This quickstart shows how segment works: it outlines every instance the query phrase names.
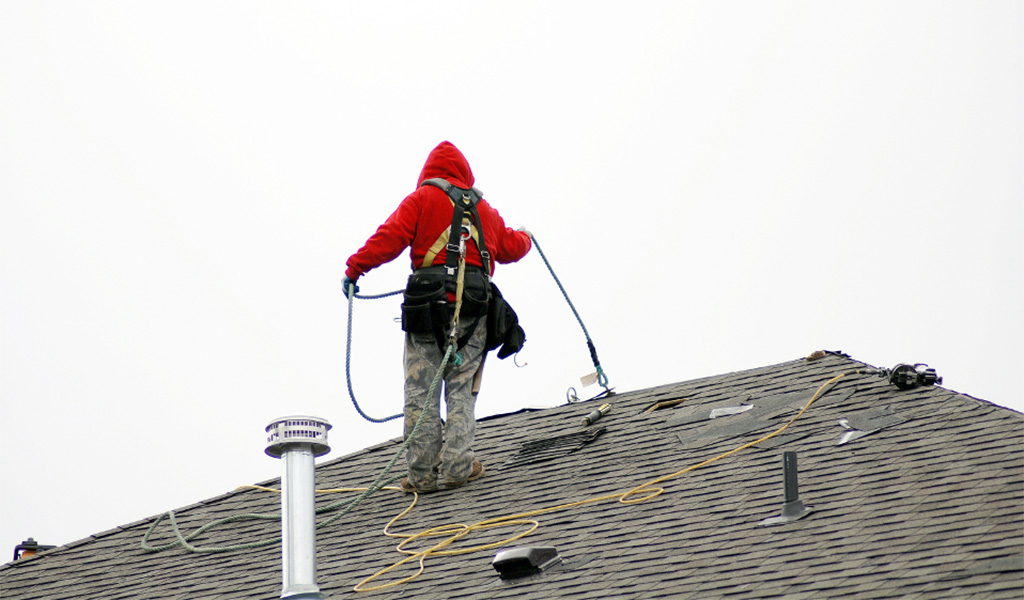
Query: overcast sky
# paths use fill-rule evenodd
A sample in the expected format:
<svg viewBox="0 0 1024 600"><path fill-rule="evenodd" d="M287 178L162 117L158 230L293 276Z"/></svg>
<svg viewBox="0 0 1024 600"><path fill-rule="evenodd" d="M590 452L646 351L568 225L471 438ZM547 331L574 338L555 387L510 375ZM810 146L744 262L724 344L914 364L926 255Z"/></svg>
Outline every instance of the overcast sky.
<svg viewBox="0 0 1024 600"><path fill-rule="evenodd" d="M346 306L340 287L345 261L410 191L429 150L446 138L465 152L487 197L511 226L532 229L582 316L613 388L625 391L790 361L818 349L841 350L876 367L923 361L935 368L949 389L1024 411L1019 375L1024 361L1024 5L1018 0L831 2L65 2L8 0L0 4L0 397L4 437L0 468L0 557L28 537L59 545L280 475L282 464L264 455L264 426L284 414L313 414L332 422L330 460L401 434L399 423L367 424L353 411L345 387ZM562 403L570 386L586 399L601 390L578 381L593 370L582 331L535 251L516 264L499 267L496 280L521 317L529 339L517 362L489 359L477 416ZM366 412L382 417L402 410L402 377L398 298L355 304L353 386ZM400 289L410 268L407 254L359 281L364 294Z"/></svg>

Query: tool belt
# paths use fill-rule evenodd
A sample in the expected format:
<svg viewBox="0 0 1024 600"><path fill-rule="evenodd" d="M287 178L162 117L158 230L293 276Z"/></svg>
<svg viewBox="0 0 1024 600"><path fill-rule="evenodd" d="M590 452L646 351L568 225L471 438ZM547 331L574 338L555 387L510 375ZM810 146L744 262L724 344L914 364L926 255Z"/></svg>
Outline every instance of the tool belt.
<svg viewBox="0 0 1024 600"><path fill-rule="evenodd" d="M404 301L402 305L402 329L408 333L417 334L433 334L438 341L439 348L443 350L455 309L455 302L449 302L449 292L454 295L455 291L446 274L444 264L419 269L410 275L404 294ZM487 313L490 296L490 282L480 267L466 266L460 319L473 319L472 324L458 341L458 350L465 345L479 321Z"/></svg>

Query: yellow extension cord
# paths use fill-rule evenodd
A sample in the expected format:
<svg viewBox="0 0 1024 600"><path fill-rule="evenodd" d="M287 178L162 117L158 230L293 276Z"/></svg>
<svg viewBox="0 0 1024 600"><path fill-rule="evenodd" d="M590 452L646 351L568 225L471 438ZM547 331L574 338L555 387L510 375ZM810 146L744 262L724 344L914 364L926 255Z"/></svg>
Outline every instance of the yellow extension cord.
<svg viewBox="0 0 1024 600"><path fill-rule="evenodd" d="M362 580L353 589L357 592L369 592L400 585L416 578L424 572L426 559L431 556L450 556L494 549L525 537L540 527L540 523L530 517L615 499L624 504L636 504L650 500L664 493L664 488L653 487L723 459L772 438L781 433L804 414L829 386L847 376L869 373L863 369L839 374L820 386L812 397L796 415L778 429L756 440L742 445L714 457L667 475L661 476L625 492L609 494L582 500L484 520L471 525L456 523L438 526L413 534L392 533L389 528L415 508L418 501L418 494L414 494L413 503L387 523L383 531L385 536L404 539L396 547L397 552L408 556ZM443 550L471 533L505 526L529 526L526 530L499 541L455 550ZM411 561L419 559L419 569L411 575L395 581L371 587L364 587L369 583ZM404 547L420 539L446 536L443 540L427 549L415 552ZM322 493L362 492L368 488L338 488L316 491ZM238 489L253 489L277 492L281 491L259 486L243 486ZM400 487L390 486L381 489L401 491Z"/></svg>

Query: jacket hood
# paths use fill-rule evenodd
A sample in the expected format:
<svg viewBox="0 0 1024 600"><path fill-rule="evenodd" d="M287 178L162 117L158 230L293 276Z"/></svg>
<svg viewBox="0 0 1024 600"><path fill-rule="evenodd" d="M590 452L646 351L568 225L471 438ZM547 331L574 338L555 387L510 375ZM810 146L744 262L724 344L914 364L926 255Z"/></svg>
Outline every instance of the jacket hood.
<svg viewBox="0 0 1024 600"><path fill-rule="evenodd" d="M417 187L421 185L425 180L439 177L447 180L454 185L464 188L471 188L475 182L474 177L468 162L460 150L448 141L443 141L431 151L422 169L417 182Z"/></svg>

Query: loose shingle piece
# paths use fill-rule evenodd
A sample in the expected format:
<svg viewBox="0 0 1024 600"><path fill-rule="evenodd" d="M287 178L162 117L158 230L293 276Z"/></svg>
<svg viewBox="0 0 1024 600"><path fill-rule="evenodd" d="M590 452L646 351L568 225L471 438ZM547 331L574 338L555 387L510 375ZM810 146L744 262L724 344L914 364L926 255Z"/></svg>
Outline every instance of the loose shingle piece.
<svg viewBox="0 0 1024 600"><path fill-rule="evenodd" d="M488 467L484 477L457 488L421 496L413 509L387 528L392 538L383 533L390 520L409 507L413 496L389 489L377 491L341 517L354 493L318 496L319 522L335 519L317 531L318 584L325 598L704 599L834 598L855 599L1018 599L1024 596L1024 415L935 385L901 391L879 376L851 375L833 382L796 421L792 420L824 384L836 375L870 367L839 353L603 397L613 408L592 428L579 422L599 401L489 417L478 422L475 450ZM176 541L169 520L153 517L0 566L0 595L4 600L132 598L246 600L277 598L281 592L281 547L277 544L224 553L194 553L177 546L157 552L144 551L141 540L156 548ZM278 494L247 488L171 510L184 536L210 523L248 513L276 513L280 508ZM395 440L317 465L318 488L367 487L394 457L402 442ZM221 547L279 537L278 521L229 519L189 540L197 548ZM757 525L779 513L784 497L782 455L789 450L799 455L799 497L815 510L799 520L771 527ZM496 553L514 548L554 549L558 562L523 578L500 577L492 565ZM380 573L409 556L395 550L402 539L411 553L435 550L420 557ZM389 477L402 474L403 458ZM279 479L260 484L277 489Z"/></svg>

